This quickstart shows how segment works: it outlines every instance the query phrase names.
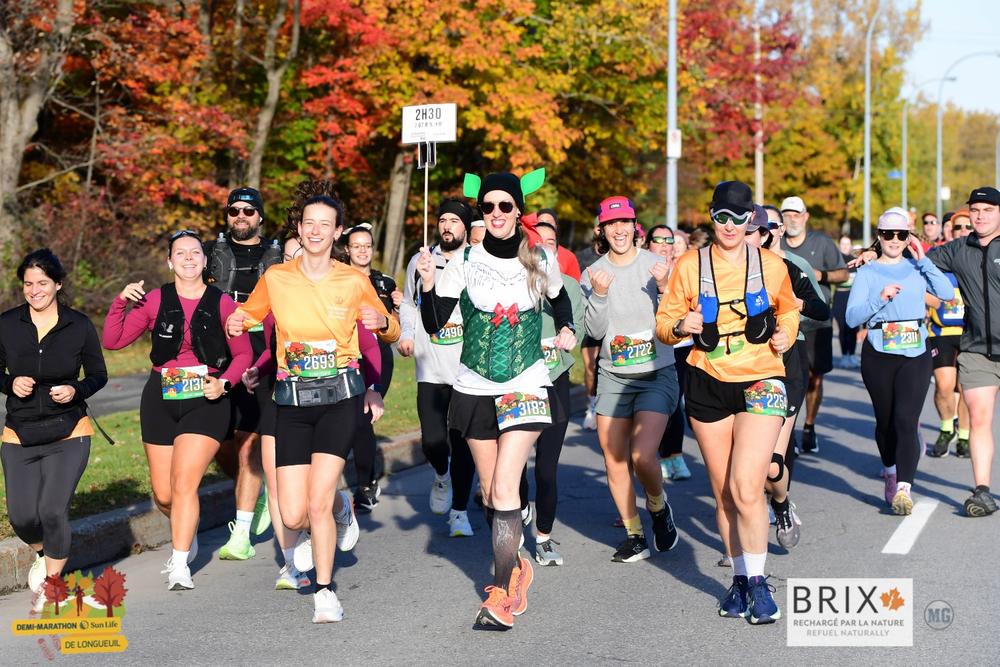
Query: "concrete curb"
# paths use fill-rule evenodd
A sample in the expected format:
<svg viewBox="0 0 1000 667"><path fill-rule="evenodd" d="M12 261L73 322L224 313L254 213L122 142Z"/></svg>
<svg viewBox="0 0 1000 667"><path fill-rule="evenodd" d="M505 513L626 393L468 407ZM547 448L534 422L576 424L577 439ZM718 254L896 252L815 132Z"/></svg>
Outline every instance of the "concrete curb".
<svg viewBox="0 0 1000 667"><path fill-rule="evenodd" d="M158 511L149 499L126 507L72 521L72 554L65 571L69 572L124 557L133 552L157 547L170 541L169 520ZM416 431L379 442L375 468L385 475L416 467L426 462L420 443L420 432ZM31 549L19 539L15 537L0 541L0 595L26 587L27 575L35 556ZM200 530L207 530L226 524L234 515L233 481L229 480L208 485L199 490L201 509ZM355 476L353 462L349 461L339 486L344 489L353 486ZM586 397L582 387L575 386L571 392L571 404L579 408Z"/></svg>

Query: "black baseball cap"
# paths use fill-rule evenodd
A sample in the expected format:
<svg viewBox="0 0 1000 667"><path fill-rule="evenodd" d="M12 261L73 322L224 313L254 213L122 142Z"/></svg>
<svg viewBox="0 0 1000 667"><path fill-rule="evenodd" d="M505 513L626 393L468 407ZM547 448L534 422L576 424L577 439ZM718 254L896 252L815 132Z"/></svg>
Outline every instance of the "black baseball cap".
<svg viewBox="0 0 1000 667"><path fill-rule="evenodd" d="M1000 191L993 187L987 186L974 189L967 200L968 205L976 203L987 203L993 205L1000 206Z"/></svg>
<svg viewBox="0 0 1000 667"><path fill-rule="evenodd" d="M716 211L725 209L737 214L751 212L754 208L751 188L747 184L737 181L723 181L716 185L713 195L710 210Z"/></svg>
<svg viewBox="0 0 1000 667"><path fill-rule="evenodd" d="M256 189L248 187L243 187L232 190L229 194L227 201L227 207L238 201L247 202L256 208L263 216L263 203L261 193Z"/></svg>

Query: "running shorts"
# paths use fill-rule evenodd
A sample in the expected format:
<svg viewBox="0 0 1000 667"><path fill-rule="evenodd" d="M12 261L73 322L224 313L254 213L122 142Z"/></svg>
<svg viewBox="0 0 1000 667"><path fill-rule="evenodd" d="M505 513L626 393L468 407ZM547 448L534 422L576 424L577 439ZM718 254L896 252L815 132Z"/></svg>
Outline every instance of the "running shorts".
<svg viewBox="0 0 1000 667"><path fill-rule="evenodd" d="M448 415L449 427L459 432L465 439L486 440L496 440L500 434L495 400L498 396L479 396L466 394L456 389L452 393ZM562 404L553 386L546 387L550 407L552 424L568 421L567 407ZM515 431L525 431L540 432L552 425L547 423L526 423L505 428L504 432Z"/></svg>
<svg viewBox="0 0 1000 667"><path fill-rule="evenodd" d="M809 373L808 372L808 362L806 348L803 341L795 341L792 347L783 354L783 361L786 371L785 383L788 400L788 417L795 417L804 402L807 391Z"/></svg>
<svg viewBox="0 0 1000 667"><path fill-rule="evenodd" d="M833 368L833 352L832 348L833 332L832 326L805 332L805 339L800 344L804 343L806 347L809 371L815 375L822 375L830 372Z"/></svg>
<svg viewBox="0 0 1000 667"><path fill-rule="evenodd" d="M596 339L590 336L585 334L582 339L581 346L583 348L591 348L595 347L600 348L603 343L603 339Z"/></svg>
<svg viewBox="0 0 1000 667"><path fill-rule="evenodd" d="M930 350L933 364L933 369L944 368L957 368L958 362L959 344L961 339L961 335L949 335L947 336L935 336L927 338L927 345Z"/></svg>
<svg viewBox="0 0 1000 667"><path fill-rule="evenodd" d="M716 422L735 414L746 413L779 416L785 417L787 413L787 394L784 383L784 378L769 378L740 382L722 382L697 367L690 366L687 370L686 385L684 392L686 413L691 419L706 423Z"/></svg>
<svg viewBox="0 0 1000 667"><path fill-rule="evenodd" d="M598 371L596 414L609 417L630 418L639 412L646 411L671 415L676 408L680 392L676 370L671 364L651 373L643 374L639 377L630 377L613 373L599 366Z"/></svg>
<svg viewBox="0 0 1000 667"><path fill-rule="evenodd" d="M958 379L963 390L974 389L984 387L995 387L1000 386L1000 362L992 361L982 354L964 351L958 356Z"/></svg>
<svg viewBox="0 0 1000 667"><path fill-rule="evenodd" d="M308 407L276 405L276 467L310 464L312 455L318 453L334 455L346 460L352 448L356 433L362 424L364 396L358 395L332 404Z"/></svg>
<svg viewBox="0 0 1000 667"><path fill-rule="evenodd" d="M232 410L231 430L246 433L257 433L260 417L259 405L256 398L246 387L242 382L238 382L229 393Z"/></svg>
<svg viewBox="0 0 1000 667"><path fill-rule="evenodd" d="M148 444L169 446L173 444L176 437L185 434L195 434L209 437L221 443L226 437L229 430L232 412L228 393L213 402L202 397L179 400L164 400L162 393L161 374L152 370L142 392L140 404L140 424L142 440Z"/></svg>
<svg viewBox="0 0 1000 667"><path fill-rule="evenodd" d="M277 411L277 404L273 401L274 384L275 380L274 375L266 378L262 378L254 392L260 416L257 429L260 436L269 436L274 437L276 433Z"/></svg>

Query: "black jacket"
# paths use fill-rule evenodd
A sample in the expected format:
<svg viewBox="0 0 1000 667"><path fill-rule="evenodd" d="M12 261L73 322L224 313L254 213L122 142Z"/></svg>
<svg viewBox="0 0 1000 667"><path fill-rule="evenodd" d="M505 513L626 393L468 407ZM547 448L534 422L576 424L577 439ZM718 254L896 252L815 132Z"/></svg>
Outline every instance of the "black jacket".
<svg viewBox="0 0 1000 667"><path fill-rule="evenodd" d="M108 377L99 337L93 324L85 314L63 305L58 305L58 320L53 329L39 342L36 328L30 317L28 304L24 304L3 313L0 317L0 367L4 371L0 381L0 392L7 395L6 407L8 416L25 422L69 412L86 406L84 401L106 385ZM23 400L14 394L12 388L13 379L19 376L32 377L36 382L33 393ZM54 403L49 394L49 388L58 385L72 385L76 391L74 400L65 404ZM78 379L81 367L84 371L84 379Z"/></svg>
<svg viewBox="0 0 1000 667"><path fill-rule="evenodd" d="M983 354L993 361L1000 361L1000 238L994 239L984 248L975 233L929 250L927 256L941 271L954 273L958 280L965 306L965 324L960 343L960 351Z"/></svg>

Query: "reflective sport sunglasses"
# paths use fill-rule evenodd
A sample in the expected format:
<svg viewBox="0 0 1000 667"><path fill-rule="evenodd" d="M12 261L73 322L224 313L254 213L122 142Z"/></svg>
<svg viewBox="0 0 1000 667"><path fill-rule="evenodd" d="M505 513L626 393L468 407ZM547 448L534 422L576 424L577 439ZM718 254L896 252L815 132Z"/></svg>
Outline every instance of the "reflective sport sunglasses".
<svg viewBox="0 0 1000 667"><path fill-rule="evenodd" d="M727 209L711 210L709 215L715 224L724 225L730 222L737 226L745 225L752 217L753 211L748 211L738 214Z"/></svg>
<svg viewBox="0 0 1000 667"><path fill-rule="evenodd" d="M952 230L960 230L965 229L972 230L973 228L972 224L970 223L968 224L953 224L952 228L954 229Z"/></svg>
<svg viewBox="0 0 1000 667"><path fill-rule="evenodd" d="M651 243L660 244L664 244L673 245L675 241L674 236L661 236L657 235L651 237Z"/></svg>
<svg viewBox="0 0 1000 667"><path fill-rule="evenodd" d="M907 241L909 237L909 230L878 230L880 238L884 240L889 241L895 238L901 241Z"/></svg>
<svg viewBox="0 0 1000 667"><path fill-rule="evenodd" d="M250 206L244 207L229 206L227 210L228 217L238 217L241 213L248 217L254 216L259 210L255 207Z"/></svg>
<svg viewBox="0 0 1000 667"><path fill-rule="evenodd" d="M491 214L496 206L498 206L500 211L505 214L511 213L514 209L514 203L509 201L503 201L498 204L495 204L491 202L484 202L479 205L480 211L485 215Z"/></svg>
<svg viewBox="0 0 1000 667"><path fill-rule="evenodd" d="M169 238L169 241L172 242L182 237L186 236L196 238L200 240L200 237L198 233L192 230L188 229L184 229L173 233Z"/></svg>

